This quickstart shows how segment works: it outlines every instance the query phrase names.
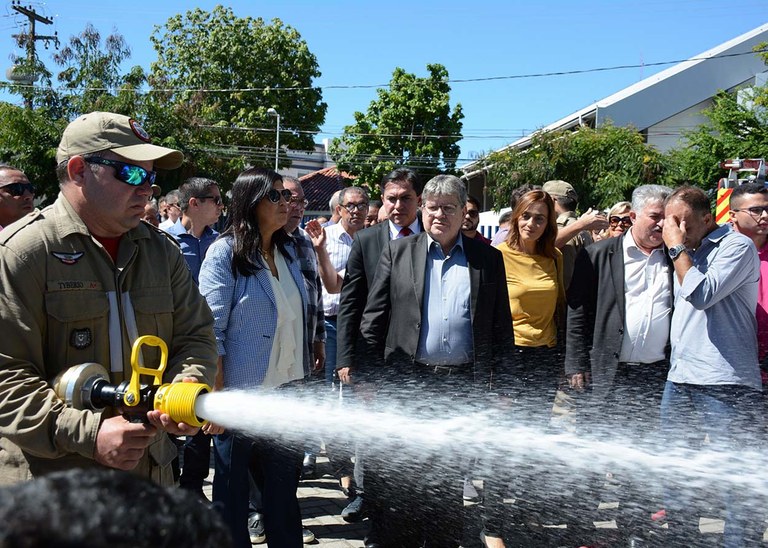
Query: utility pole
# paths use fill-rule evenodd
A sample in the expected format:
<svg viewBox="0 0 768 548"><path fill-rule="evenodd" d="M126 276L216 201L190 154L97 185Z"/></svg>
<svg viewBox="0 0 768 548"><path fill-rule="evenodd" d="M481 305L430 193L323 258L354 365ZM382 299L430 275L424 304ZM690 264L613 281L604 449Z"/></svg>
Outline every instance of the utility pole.
<svg viewBox="0 0 768 548"><path fill-rule="evenodd" d="M13 0L11 8L15 11L27 17L29 21L29 31L26 33L12 35L17 41L19 45L25 45L27 54L27 70L33 71L35 66L36 56L36 41L43 40L47 49L49 41L53 41L58 49L59 43L56 31L53 36L36 34L36 23L39 22L43 24L49 25L53 24L53 20L39 15L31 6L25 7L20 5L20 0ZM26 109L32 109L32 91L28 90L22 93ZM31 72L30 77L31 79L30 84L36 80L35 74Z"/></svg>

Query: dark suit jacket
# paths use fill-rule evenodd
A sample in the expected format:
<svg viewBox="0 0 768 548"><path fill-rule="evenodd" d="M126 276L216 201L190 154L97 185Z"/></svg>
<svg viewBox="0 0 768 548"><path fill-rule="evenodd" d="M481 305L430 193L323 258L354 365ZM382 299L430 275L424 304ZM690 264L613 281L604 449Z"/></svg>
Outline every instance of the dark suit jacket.
<svg viewBox="0 0 768 548"><path fill-rule="evenodd" d="M426 232L419 235L390 242L383 251L368 298L360 329L371 364L406 365L413 363L417 351L421 326L428 241ZM462 237L469 271L476 381L492 385L496 371L511 364L514 347L514 339L503 258L498 250L483 243Z"/></svg>
<svg viewBox="0 0 768 548"><path fill-rule="evenodd" d="M344 280L340 296L340 303L337 321L337 353L336 368L357 367L356 361L358 338L362 316L378 263L383 251L390 241L389 222L385 221L356 233L347 263Z"/></svg>
<svg viewBox="0 0 768 548"><path fill-rule="evenodd" d="M568 308L565 370L567 375L591 371L593 391L597 396L612 387L618 364L623 340L626 310L625 305L623 243L624 235L594 243L581 250L577 256L571 283L567 293ZM670 267L670 285L674 270Z"/></svg>

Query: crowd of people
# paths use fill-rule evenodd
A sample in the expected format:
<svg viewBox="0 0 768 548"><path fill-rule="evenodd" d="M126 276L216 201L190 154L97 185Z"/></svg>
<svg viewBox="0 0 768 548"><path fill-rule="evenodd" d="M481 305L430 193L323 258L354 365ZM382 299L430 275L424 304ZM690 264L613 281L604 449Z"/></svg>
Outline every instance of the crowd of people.
<svg viewBox="0 0 768 548"><path fill-rule="evenodd" d="M504 424L525 424L545 434L553 429L553 406L566 406L573 414L578 437L610 442L619 433L647 452L731 453L759 449L763 433L762 364L768 351L768 189L761 183L742 184L731 193L729 224L716 225L707 194L693 186L638 185L629 201L578 215L578 195L569 182L556 180L518 187L492 241L479 232L480 204L455 175L439 175L424 183L412 168L397 168L382 179L377 203L363 187L349 186L332 196L330 218L305 222L306 201L300 181L254 166L238 174L226 204L218 181L195 176L154 202L155 169L175 169L184 161L181 152L154 145L139 124L125 116L95 111L73 121L65 130L56 155L60 194L52 206L33 211L34 186L19 168L0 165L0 330L0 482L11 484L70 469L108 468L132 471L165 487L178 483L192 499L202 499L213 446L213 503L235 546L298 547L315 539L302 525L297 490L301 475L311 473L322 440L348 502L341 515L349 521L370 519L365 548L446 547L462 545L467 492L483 481L483 538L486 546L590 545L601 541L592 524L607 471L598 466L574 480L484 455L466 446L460 467L442 466L438 459L415 459L405 471L372 448L342 439L319 440L307 431L306 447L243 434L209 422L199 429L152 410L143 422L129 422L111 410L97 411L69 408L53 393L52 380L73 365L91 362L104 364L115 384L130 377L130 347L139 335L154 334L169 344L166 382L206 382L215 389L306 391L309 379L383 409L393 401L420 401L410 409L417 418L435 419L439 401L489 410ZM681 477L620 476L624 488L614 545L690 546L698 543L700 510ZM725 546L760 546L765 529L758 494L725 482L713 486L725 514ZM571 493L554 505L547 498L565 485ZM667 529L650 527L658 514L666 514ZM567 533L542 526L565 523ZM181 471L174 458L177 447L183 454ZM156 360L155 349L146 349L144 358Z"/></svg>

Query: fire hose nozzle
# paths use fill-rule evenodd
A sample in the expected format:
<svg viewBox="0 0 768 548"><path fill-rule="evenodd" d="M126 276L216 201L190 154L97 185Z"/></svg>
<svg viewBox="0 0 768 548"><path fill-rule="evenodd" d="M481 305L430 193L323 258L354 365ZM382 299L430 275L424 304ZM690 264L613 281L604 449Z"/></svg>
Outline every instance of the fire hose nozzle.
<svg viewBox="0 0 768 548"><path fill-rule="evenodd" d="M74 366L57 376L52 383L55 393L68 405L76 409L100 410L106 407L112 407L129 420L137 422L147 422L146 413L153 410L158 410L168 415L176 422L182 422L199 427L208 422L196 415L195 406L199 396L211 391L211 387L203 383L182 382L161 384L161 378L167 362L167 347L161 339L153 336L138 337L134 344L131 358L132 374L130 381L124 381L118 385L110 384L108 371L101 365L96 363L87 363ZM155 369L139 366L139 347L145 344L161 347L161 359L159 367ZM141 384L141 375L152 376L152 384Z"/></svg>

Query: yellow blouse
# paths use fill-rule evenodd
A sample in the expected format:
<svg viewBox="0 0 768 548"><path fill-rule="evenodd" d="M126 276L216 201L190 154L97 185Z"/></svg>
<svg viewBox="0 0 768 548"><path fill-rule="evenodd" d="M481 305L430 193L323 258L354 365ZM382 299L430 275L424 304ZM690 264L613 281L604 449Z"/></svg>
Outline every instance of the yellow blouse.
<svg viewBox="0 0 768 548"><path fill-rule="evenodd" d="M516 345L531 347L543 346L552 347L557 343L557 312L559 307L564 307L565 293L563 283L563 264L561 251L556 250L556 259L535 255L529 255L510 248L505 241L497 247L503 254Z"/></svg>

